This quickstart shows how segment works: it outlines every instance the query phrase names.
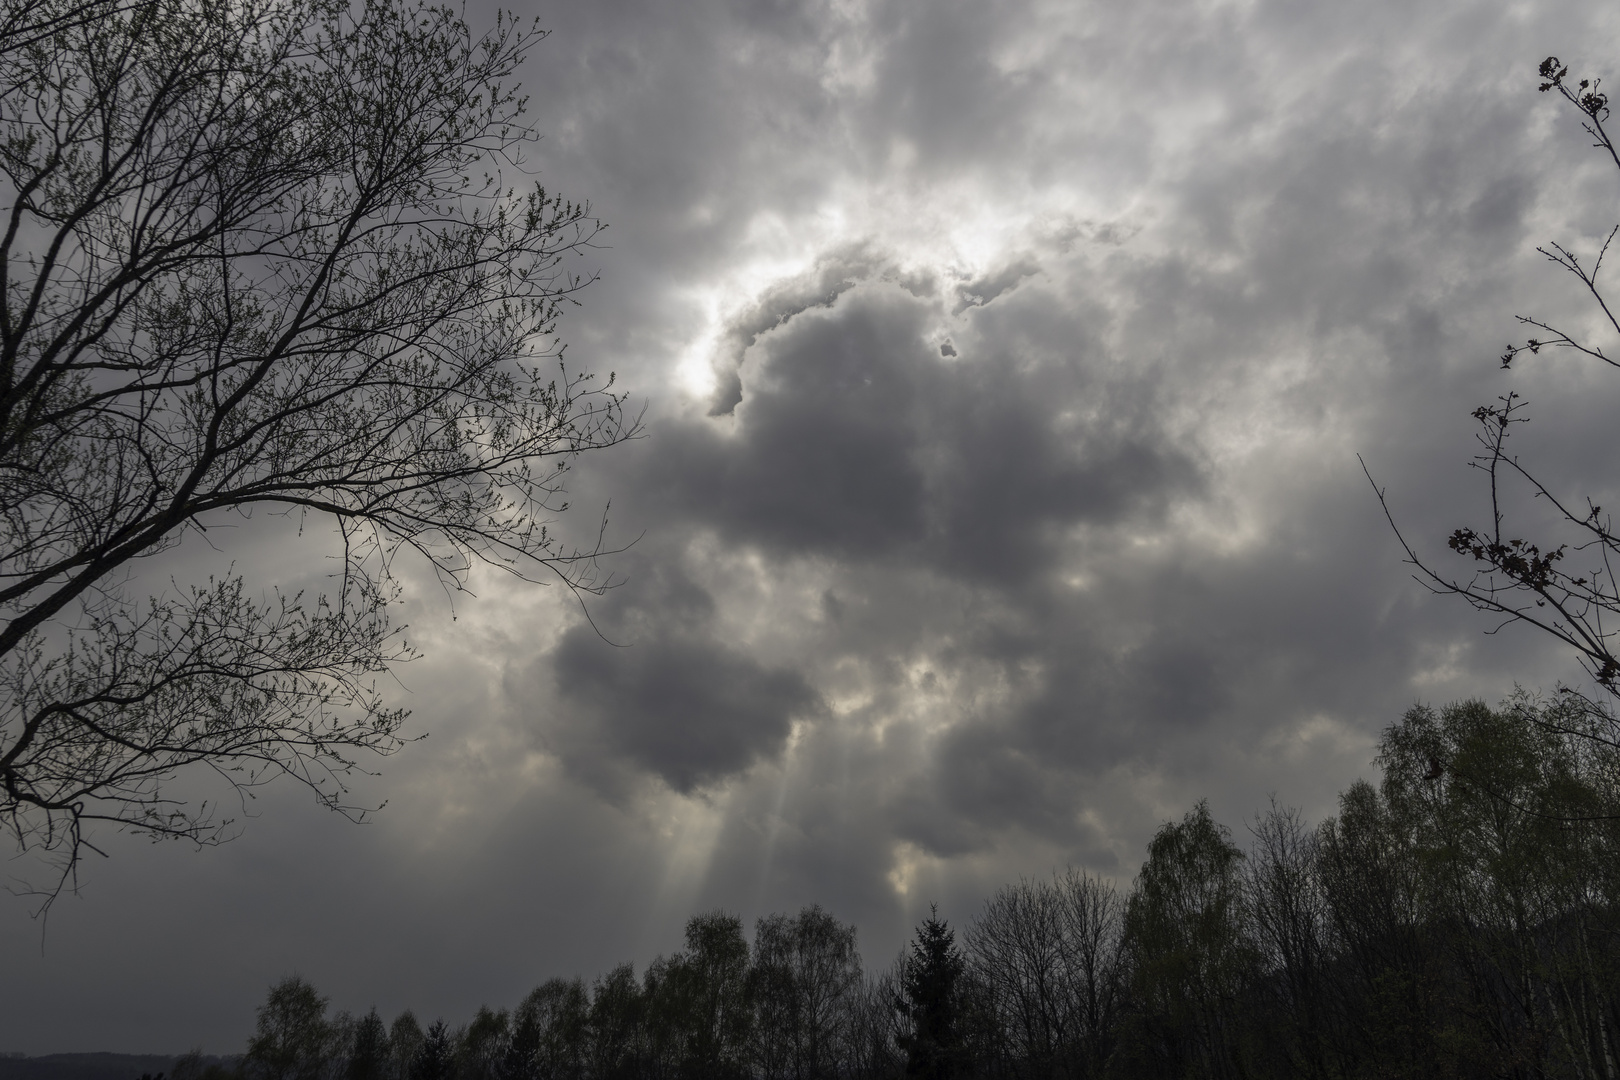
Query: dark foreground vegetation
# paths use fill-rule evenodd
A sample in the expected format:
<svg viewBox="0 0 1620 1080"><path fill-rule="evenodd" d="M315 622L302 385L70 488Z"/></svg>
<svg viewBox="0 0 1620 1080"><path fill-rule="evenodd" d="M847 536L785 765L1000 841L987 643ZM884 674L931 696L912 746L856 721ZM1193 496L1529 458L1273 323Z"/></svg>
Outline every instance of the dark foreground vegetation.
<svg viewBox="0 0 1620 1080"><path fill-rule="evenodd" d="M51 1054L32 1057L13 1052L0 1052L0 1080L126 1080L144 1074L154 1074L172 1070L176 1060L173 1056L124 1054L99 1052ZM226 1066L236 1059L210 1058L195 1058L191 1064L194 1070L212 1065Z"/></svg>
<svg viewBox="0 0 1620 1080"><path fill-rule="evenodd" d="M958 931L933 915L887 971L867 972L853 929L817 906L757 920L750 942L741 919L719 911L689 920L684 948L636 973L627 963L593 980L551 978L510 1009L486 1008L458 1029L411 1014L328 1017L325 999L296 976L272 987L239 1067L182 1060L170 1080L428 1080L615 1080L619 1078L1142 1077L1614 1077L1620 1019L1620 749L1598 737L1589 706L1571 698L1551 706L1522 697L1494 710L1478 703L1412 709L1382 737L1380 787L1359 781L1340 796L1339 814L1311 828L1296 811L1274 805L1247 826L1246 851L1201 803L1159 830L1128 893L1078 871L1004 886Z"/></svg>

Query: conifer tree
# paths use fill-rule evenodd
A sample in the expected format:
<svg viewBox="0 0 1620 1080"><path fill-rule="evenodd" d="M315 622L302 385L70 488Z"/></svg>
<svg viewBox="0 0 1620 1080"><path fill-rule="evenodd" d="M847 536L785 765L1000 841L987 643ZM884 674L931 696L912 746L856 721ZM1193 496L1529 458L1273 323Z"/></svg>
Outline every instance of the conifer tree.
<svg viewBox="0 0 1620 1080"><path fill-rule="evenodd" d="M931 916L917 929L905 967L902 983L903 996L896 1006L909 1022L911 1030L901 1041L907 1056L906 1075L941 1080L962 1075L965 1055L962 1031L962 992L966 963L955 942L955 933L937 915L937 905L931 905Z"/></svg>
<svg viewBox="0 0 1620 1080"><path fill-rule="evenodd" d="M356 1023L353 1034L353 1041L345 1071L345 1080L386 1080L389 1056L389 1044L387 1028L373 1007L370 1012Z"/></svg>
<svg viewBox="0 0 1620 1080"><path fill-rule="evenodd" d="M412 1066L410 1080L450 1080L452 1061L452 1050L450 1038L445 1022L441 1019L428 1028L416 1053Z"/></svg>

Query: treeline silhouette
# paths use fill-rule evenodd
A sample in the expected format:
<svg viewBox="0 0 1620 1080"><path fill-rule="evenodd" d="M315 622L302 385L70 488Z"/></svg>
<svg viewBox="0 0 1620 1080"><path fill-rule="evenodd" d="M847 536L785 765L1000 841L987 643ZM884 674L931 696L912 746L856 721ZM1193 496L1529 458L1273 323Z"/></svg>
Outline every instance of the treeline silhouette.
<svg viewBox="0 0 1620 1080"><path fill-rule="evenodd" d="M121 1054L104 1052L51 1054L32 1057L16 1052L0 1051L0 1080L126 1080L138 1076L161 1076L173 1067L177 1059L172 1055ZM237 1055L231 1058L197 1058L193 1069L212 1064L228 1066L238 1059Z"/></svg>
<svg viewBox="0 0 1620 1080"><path fill-rule="evenodd" d="M257 1031L238 1067L181 1062L171 1080L562 1080L778 1078L1427 1077L1614 1077L1620 1058L1620 881L1617 750L1578 700L1546 704L1521 695L1495 711L1477 702L1410 710L1380 742L1381 785L1359 781L1340 795L1338 814L1314 827L1276 803L1250 823L1246 853L1202 802L1158 831L1128 892L1077 870L1004 886L957 931L933 914L887 970L866 971L853 928L817 906L758 919L750 942L740 918L720 911L691 918L682 950L656 960L639 975L626 963L593 980L551 978L510 1009L483 1008L460 1029L414 1017L330 1016L318 991L297 977L274 986L259 1011Z"/></svg>

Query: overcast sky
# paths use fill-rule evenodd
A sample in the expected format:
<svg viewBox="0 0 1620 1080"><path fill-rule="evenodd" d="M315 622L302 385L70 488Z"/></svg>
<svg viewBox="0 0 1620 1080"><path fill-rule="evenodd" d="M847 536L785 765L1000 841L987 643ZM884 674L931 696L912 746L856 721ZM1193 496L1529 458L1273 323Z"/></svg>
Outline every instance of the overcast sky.
<svg viewBox="0 0 1620 1080"><path fill-rule="evenodd" d="M646 410L646 439L578 463L568 526L589 534L608 501L622 586L590 606L599 635L566 594L485 576L458 602L412 580L403 614L426 657L400 671L393 695L425 734L358 790L387 806L372 825L350 826L292 787L262 791L239 839L205 852L111 835L42 930L26 899L0 898L0 1051L240 1051L268 984L300 972L342 1008L465 1022L480 1003L507 1007L549 975L594 975L677 947L688 915L720 907L746 918L817 902L857 926L869 966L886 964L932 901L957 925L1000 883L1073 865L1129 883L1151 831L1204 797L1237 838L1272 794L1318 820L1370 763L1379 730L1412 704L1551 687L1576 674L1566 656L1423 591L1411 580L1356 457L1364 456L1411 536L1445 565L1444 536L1484 512L1470 457L1474 407L1515 388L1533 403L1521 451L1567 491L1604 494L1615 478L1612 377L1554 357L1497 370L1517 312L1585 319L1576 291L1533 251L1551 239L1590 249L1620 217L1617 177L1534 76L1549 52L1595 74L1617 68L1620 10L1600 3L1292 0L1223 3L934 0L595 0L536 9L553 33L525 66L543 180L590 203L610 228L588 264L602 274L561 326L572 365L615 373ZM308 539L229 552L269 577L316 574L320 544Z"/></svg>

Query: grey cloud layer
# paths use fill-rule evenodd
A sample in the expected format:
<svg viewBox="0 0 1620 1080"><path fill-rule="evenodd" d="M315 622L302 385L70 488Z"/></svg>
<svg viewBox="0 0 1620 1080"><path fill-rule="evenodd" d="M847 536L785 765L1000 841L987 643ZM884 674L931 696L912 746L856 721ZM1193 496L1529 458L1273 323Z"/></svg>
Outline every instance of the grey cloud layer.
<svg viewBox="0 0 1620 1080"><path fill-rule="evenodd" d="M1536 263L1535 242L1598 237L1611 226L1613 179L1534 87L1534 64L1549 51L1600 69L1615 60L1617 19L1594 5L1302 4L635 3L624 0L540 12L555 32L528 72L547 183L591 198L611 226L599 281L564 327L573 364L612 369L650 403L648 439L576 471L577 504L612 502L613 535L641 539L614 563L627 583L579 611L499 584L458 607L454 631L429 590L413 590L410 616L434 651L402 676L430 740L411 748L374 790L392 800L376 828L354 834L284 798L228 852L158 859L125 844L51 931L101 946L35 948L20 908L7 918L4 946L25 968L0 995L21 1049L234 1049L266 981L297 968L353 1009L377 1003L457 1018L558 971L589 973L672 946L687 913L719 904L750 916L815 901L860 924L869 960L886 957L931 898L957 920L997 881L1071 862L1128 877L1153 826L1205 794L1234 827L1272 792L1319 815L1366 763L1375 732L1411 702L1553 684L1568 661L1524 635L1485 638L1470 613L1426 598L1407 577L1355 456L1362 452L1414 537L1432 548L1480 508L1467 464L1473 406L1517 386L1535 402L1525 453L1602 499L1613 482L1608 382L1556 360L1508 377L1493 368L1516 311L1577 311L1569 289ZM84 987L100 982L174 1000L173 1012L122 1020L114 997ZM171 930L185 923L213 942L252 927L232 963ZM119 914L98 877L131 898ZM707 366L712 393L682 381Z"/></svg>
<svg viewBox="0 0 1620 1080"><path fill-rule="evenodd" d="M662 427L659 461L648 473L647 500L660 500L659 517L715 527L733 542L758 543L780 553L857 561L902 559L980 578L1025 578L1048 569L1057 532L1079 524L1105 525L1164 502L1167 493L1197 485L1197 466L1155 428L1150 389L1108 387L1085 370L1087 354L1099 351L1081 317L1054 328L1062 345L1048 355L1022 355L989 343L952 358L941 355L940 302L914 296L901 285L880 282L853 287L831 304L793 314L755 341L746 366L747 387L728 424L707 419Z"/></svg>
<svg viewBox="0 0 1620 1080"><path fill-rule="evenodd" d="M809 272L776 283L728 322L714 351L720 386L709 412L666 410L646 465L618 480L659 529L638 557L679 563L703 535L700 577L721 607L761 604L760 590L730 582L712 547L764 560L762 574L817 574L825 614L802 619L792 659L808 685L874 700L843 719L881 729L911 701L934 717L906 772L868 811L895 836L941 855L1015 847L1024 832L1095 855L1094 811L1137 839L1144 808L1089 789L1113 770L1143 773L1139 790L1215 791L1239 805L1315 723L1343 745L1340 773L1396 708L1425 692L1501 692L1490 648L1457 635L1467 620L1409 597L1354 452L1398 478L1418 535L1437 537L1467 502L1458 482L1472 394L1491 393L1487 358L1511 325L1491 317L1527 280L1522 259L1531 224L1558 218L1569 192L1558 180L1537 182L1528 148L1557 135L1535 125L1529 61L1483 88L1467 80L1480 55L1428 48L1484 8L1428 20L1404 42L1394 21L1370 34L1322 36L1276 7L1202 17L1159 11L1197 33L1137 32L1106 56L1107 35L1059 31L1025 70L1005 62L1019 35L967 8L936 9L925 19L882 5L865 25L876 41L861 101L834 130L858 169L870 169L897 136L914 149L903 169L915 184L972 173L1026 192L1036 159L1067 143L1114 146L1121 114L1138 122L1118 170L1143 185L1116 221L1054 221L973 275L913 262L875 237L825 254ZM1101 62L1079 76L1107 116L1062 124L1053 107L1077 94L1068 60ZM952 667L959 678L923 706L917 667ZM1515 648L1527 679L1558 669L1531 641ZM1470 45L1501 50L1512 30L1499 21ZM1157 113L1121 87L1163 90ZM1322 809L1332 794L1306 782L1295 787ZM578 654L553 655L559 679Z"/></svg>

